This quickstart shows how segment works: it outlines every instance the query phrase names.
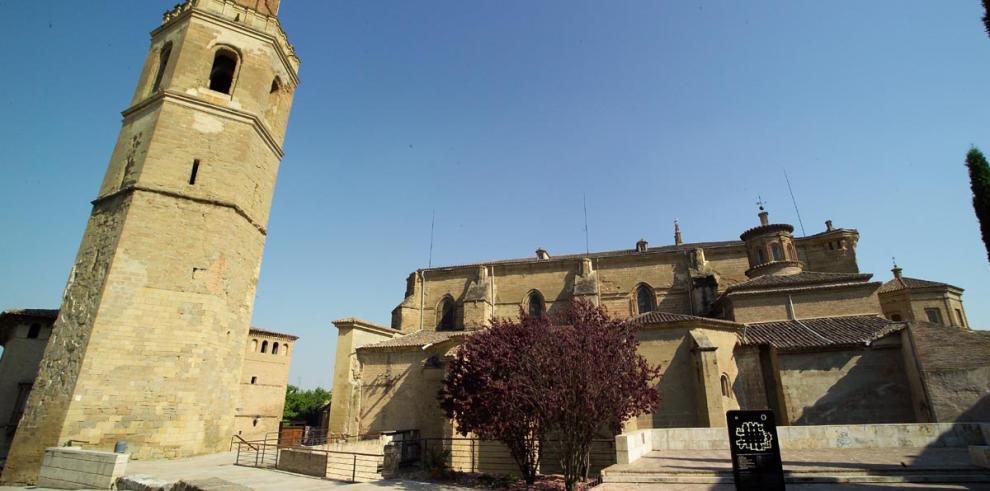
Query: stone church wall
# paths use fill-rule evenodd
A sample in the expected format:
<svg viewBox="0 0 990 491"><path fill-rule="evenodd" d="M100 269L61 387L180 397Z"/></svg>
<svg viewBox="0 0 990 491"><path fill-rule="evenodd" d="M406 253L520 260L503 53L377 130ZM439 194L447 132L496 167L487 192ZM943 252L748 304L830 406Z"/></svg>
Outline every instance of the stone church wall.
<svg viewBox="0 0 990 491"><path fill-rule="evenodd" d="M879 303L876 292L880 285L876 283L868 283L856 288L810 290L804 293L790 295L796 318L802 319L849 315L878 314ZM732 314L736 322L747 323L786 320L790 318L787 295L741 295L732 299Z"/></svg>
<svg viewBox="0 0 990 491"><path fill-rule="evenodd" d="M876 423L905 423L914 421L910 391L905 374L903 358L898 341L900 337L896 335L880 341L873 348L807 353L783 353L779 355L782 384L790 423L796 425L857 424Z"/></svg>
<svg viewBox="0 0 990 491"><path fill-rule="evenodd" d="M362 392L358 409L360 416L359 435L374 434L386 431L397 431L418 429L422 438L450 437L449 431L445 430L449 425L436 399L445 369L426 366L427 359L436 354L435 350L416 350L393 352L360 352L358 356L361 364L361 388Z"/></svg>

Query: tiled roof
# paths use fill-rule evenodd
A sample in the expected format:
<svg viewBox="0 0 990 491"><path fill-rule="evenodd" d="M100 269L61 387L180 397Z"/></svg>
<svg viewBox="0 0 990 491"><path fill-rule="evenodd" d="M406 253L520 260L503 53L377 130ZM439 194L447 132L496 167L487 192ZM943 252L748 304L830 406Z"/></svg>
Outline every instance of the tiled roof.
<svg viewBox="0 0 990 491"><path fill-rule="evenodd" d="M906 277L902 277L900 278L895 278L883 284L878 291L879 293L883 293L908 289L934 287L952 288L961 289L945 283L919 279Z"/></svg>
<svg viewBox="0 0 990 491"><path fill-rule="evenodd" d="M957 327L944 326L923 322L911 322L910 332L915 345L916 352L921 362L922 369L926 372L949 370L967 369L990 366L990 331L967 330Z"/></svg>
<svg viewBox="0 0 990 491"><path fill-rule="evenodd" d="M415 347L422 348L427 346L444 342L453 338L462 337L468 334L466 331L443 331L421 330L406 335L363 346L358 348L359 350L374 351L389 351L391 350Z"/></svg>
<svg viewBox="0 0 990 491"><path fill-rule="evenodd" d="M690 315L665 312L653 311L630 318L627 322L638 325L660 324L684 322L692 322L710 325L718 325L724 327L740 328L744 325L733 322L720 319L716 319Z"/></svg>
<svg viewBox="0 0 990 491"><path fill-rule="evenodd" d="M267 330L252 326L250 329L251 334L263 335L294 340L300 339L299 337L294 335Z"/></svg>
<svg viewBox="0 0 990 491"><path fill-rule="evenodd" d="M726 289L726 293L770 289L837 283L866 282L871 278L873 274L851 273L834 273L807 271L789 275L764 275L730 286Z"/></svg>
<svg viewBox="0 0 990 491"><path fill-rule="evenodd" d="M867 345L880 338L904 328L906 324L889 321L877 315L857 315L849 316L767 322L749 324L741 331L741 345L769 345L782 350L795 350L860 345Z"/></svg>

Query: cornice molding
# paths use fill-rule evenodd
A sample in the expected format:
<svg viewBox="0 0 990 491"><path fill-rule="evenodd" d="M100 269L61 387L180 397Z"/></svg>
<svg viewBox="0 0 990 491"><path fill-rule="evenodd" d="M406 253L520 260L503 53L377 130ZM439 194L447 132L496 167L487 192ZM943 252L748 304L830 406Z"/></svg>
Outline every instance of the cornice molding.
<svg viewBox="0 0 990 491"><path fill-rule="evenodd" d="M162 90L150 96L122 111L122 117L126 120L144 111L152 108L156 103L160 103L166 100L185 106L202 110L218 116L237 121L250 123L258 134L280 161L284 156L284 151L271 133L269 129L257 115L246 111L235 109L214 104L196 97L172 90Z"/></svg>
<svg viewBox="0 0 990 491"><path fill-rule="evenodd" d="M266 227L254 220L245 210L235 203L227 201L194 196L167 189L141 185L132 184L105 195L99 196L90 203L95 206L111 199L124 196L138 191L151 193L174 198L231 209L241 216L260 232L263 236L267 235Z"/></svg>

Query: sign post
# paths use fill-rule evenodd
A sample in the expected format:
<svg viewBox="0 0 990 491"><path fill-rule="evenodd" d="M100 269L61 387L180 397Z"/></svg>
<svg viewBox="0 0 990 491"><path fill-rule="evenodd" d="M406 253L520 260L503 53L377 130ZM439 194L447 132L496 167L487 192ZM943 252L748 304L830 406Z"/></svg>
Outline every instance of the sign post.
<svg viewBox="0 0 990 491"><path fill-rule="evenodd" d="M765 410L748 411L734 410L727 412L727 419L734 478L737 491L763 490L768 491L785 489L780 450L773 411Z"/></svg>

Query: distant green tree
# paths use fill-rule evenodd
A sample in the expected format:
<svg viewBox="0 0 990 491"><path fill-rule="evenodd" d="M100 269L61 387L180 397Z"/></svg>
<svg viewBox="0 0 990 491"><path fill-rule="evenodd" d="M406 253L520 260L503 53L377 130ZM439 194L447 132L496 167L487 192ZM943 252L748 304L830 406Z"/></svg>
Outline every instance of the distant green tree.
<svg viewBox="0 0 990 491"><path fill-rule="evenodd" d="M295 386L289 385L287 389L283 416L283 420L290 422L299 422L303 421L310 426L319 426L321 422L322 410L331 400L331 392L319 387L309 390L302 390Z"/></svg>
<svg viewBox="0 0 990 491"><path fill-rule="evenodd" d="M982 19L984 24L988 35L990 35L990 0L982 0L983 5L985 10L985 13Z"/></svg>
<svg viewBox="0 0 990 491"><path fill-rule="evenodd" d="M988 253L988 260L990 260L990 166L984 156L977 148L972 147L967 155L966 162L969 172L975 213L980 223L982 238ZM990 0L984 0L985 4Z"/></svg>

